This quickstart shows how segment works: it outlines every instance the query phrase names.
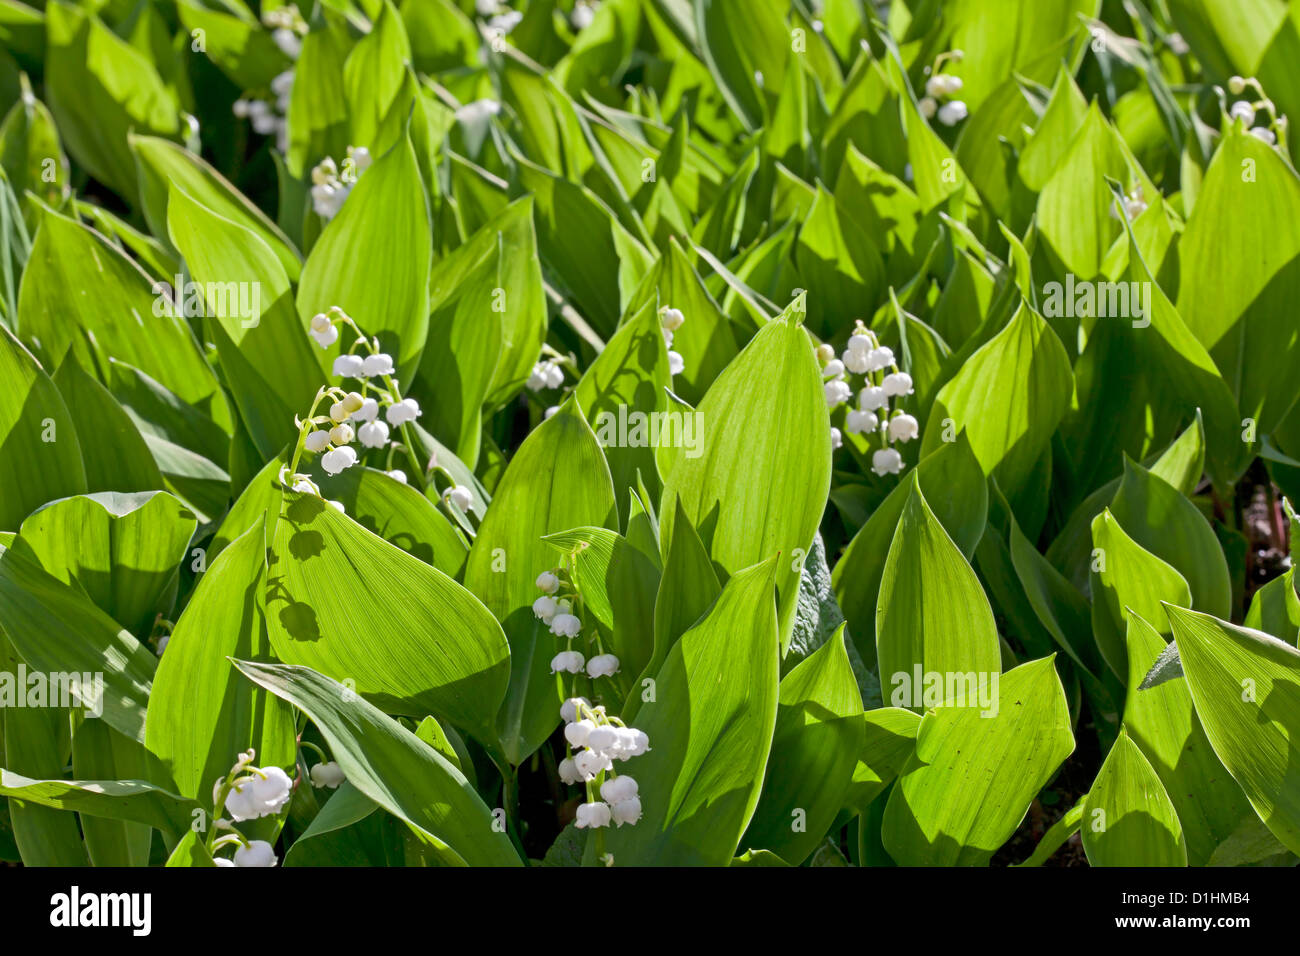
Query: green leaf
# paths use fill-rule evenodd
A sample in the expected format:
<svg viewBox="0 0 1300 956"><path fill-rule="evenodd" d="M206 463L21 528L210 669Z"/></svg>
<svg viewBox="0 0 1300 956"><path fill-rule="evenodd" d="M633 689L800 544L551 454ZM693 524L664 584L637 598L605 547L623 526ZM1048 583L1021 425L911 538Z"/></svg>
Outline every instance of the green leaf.
<svg viewBox="0 0 1300 956"><path fill-rule="evenodd" d="M238 678L226 659L265 657L271 652L264 617L265 559L264 525L260 521L211 562L175 627L157 669L149 700L145 739L146 747L161 759L181 794L198 799L208 797L212 782L226 775L238 754L252 746L262 766L287 766L295 760L293 713L282 703Z"/></svg>
<svg viewBox="0 0 1300 956"><path fill-rule="evenodd" d="M81 493L86 487L86 476L73 419L57 388L36 360L13 336L7 328L0 327L0 381L6 382L0 397L0 529L16 530L25 516L46 500Z"/></svg>
<svg viewBox="0 0 1300 956"><path fill-rule="evenodd" d="M42 569L35 559L11 548L0 554L0 616L6 636L31 670L50 675L77 675L83 688L69 696L69 705L93 713L130 739L143 740L145 710L155 667L154 655L88 599L79 588L63 583Z"/></svg>
<svg viewBox="0 0 1300 956"><path fill-rule="evenodd" d="M1147 867L1187 866L1188 858L1179 818L1162 782L1138 747L1122 729L1085 800L1081 839L1090 864L1096 866Z"/></svg>
<svg viewBox="0 0 1300 956"><path fill-rule="evenodd" d="M872 802L895 780L915 751L916 737L922 718L911 710L889 707L868 711L863 716L864 732L861 749L857 757L850 785L845 796L845 808L864 813Z"/></svg>
<svg viewBox="0 0 1300 956"><path fill-rule="evenodd" d="M739 845L770 850L783 859L797 864L810 856L840 811L856 766L863 741L862 702L847 652L842 625L834 637L787 674L780 682L778 710L765 779L753 818Z"/></svg>
<svg viewBox="0 0 1300 956"><path fill-rule="evenodd" d="M451 763L413 734L343 686L305 667L235 660L234 665L251 680L301 710L319 729L349 783L376 804L409 824L446 864L478 866L513 866L522 864L506 836L494 824L493 815L464 777Z"/></svg>
<svg viewBox="0 0 1300 956"><path fill-rule="evenodd" d="M49 574L66 584L73 585L133 634L147 638L157 615L169 612L177 590L178 570L196 526L194 515L177 499L161 491L124 494L105 492L60 499L40 508L24 521L13 549L35 557Z"/></svg>
<svg viewBox="0 0 1300 956"><path fill-rule="evenodd" d="M762 564L736 573L726 585L710 612L675 645L655 679L655 700L641 705L636 725L650 737L650 751L635 760L644 817L635 825L608 832L605 842L617 865L725 865L730 862L758 801L778 710L778 630L772 595L780 559L774 556Z"/></svg>
<svg viewBox="0 0 1300 956"><path fill-rule="evenodd" d="M36 780L5 770L0 770L0 795L40 805L109 819L131 821L159 829L171 839L177 839L189 829L197 803L141 780Z"/></svg>
<svg viewBox="0 0 1300 956"><path fill-rule="evenodd" d="M1232 834L1245 817L1254 817L1243 793L1214 753L1194 709L1186 680L1170 680L1144 689L1144 676L1167 647L1164 640L1151 625L1135 614L1129 614L1127 637L1129 677L1123 720L1125 730L1159 776L1180 822L1189 864L1196 866L1206 865L1218 846Z"/></svg>
<svg viewBox="0 0 1300 956"><path fill-rule="evenodd" d="M564 698L548 665L563 645L533 613L530 607L539 594L535 582L539 574L556 566L556 551L542 539L545 535L584 526L611 527L615 520L615 500L607 466L595 437L575 401L570 400L526 438L507 468L471 548L465 572L465 585L479 597L504 628L510 644L510 687L497 724L506 756L516 765L534 752L559 723L559 705Z"/></svg>
<svg viewBox="0 0 1300 956"><path fill-rule="evenodd" d="M984 865L1015 830L1031 801L1075 747L1065 694L1054 667L1054 656L1024 664L1002 675L997 688L997 714L986 717L979 707L944 705L925 714L918 729L916 750L892 790L884 812L883 835L885 850L901 865Z"/></svg>
<svg viewBox="0 0 1300 956"><path fill-rule="evenodd" d="M297 296L298 313L305 326L315 314L339 305L369 336L378 339L383 351L393 356L401 386L409 385L418 367L429 327L429 282L432 242L428 206L416 156L409 137L405 136L361 175L340 212L326 227L304 266ZM351 346L348 330L341 329L340 342L320 352L323 367L328 369L335 355Z"/></svg>
<svg viewBox="0 0 1300 956"><path fill-rule="evenodd" d="M865 663L876 664L876 612L885 562L911 490L910 482L899 482L875 509L866 523L853 538L833 570L832 578L836 597L850 625L850 632ZM916 471L924 498L949 535L968 559L973 555L983 533L988 509L988 486L978 460L974 456L969 439L963 430L954 442L945 442L919 462Z"/></svg>
<svg viewBox="0 0 1300 956"><path fill-rule="evenodd" d="M436 713L466 728L485 742L493 741L492 719L506 688L509 652L499 625L472 594L441 572L378 537L314 496L288 492L272 538L266 602L268 634L277 658L334 676L387 711L414 716Z"/></svg>
<svg viewBox="0 0 1300 956"><path fill-rule="evenodd" d="M661 548L665 555L670 550L678 500L707 547L711 560L727 575L781 552L783 559L777 571L778 605L782 651L789 643L797 602L799 573L822 515L830 482L831 458L829 425L819 369L807 334L797 323L793 312L789 311L763 328L717 379L696 410L702 453L692 458L688 449L672 449L663 494Z"/></svg>
<svg viewBox="0 0 1300 956"><path fill-rule="evenodd" d="M909 481L911 489L888 553L882 575L876 617L876 639L881 683L890 687L893 705L922 708L921 688L914 685L910 696L902 688L916 683L914 674L974 674L979 681L1001 671L1001 657L994 615L972 567L929 508L914 472Z"/></svg>
<svg viewBox="0 0 1300 956"><path fill-rule="evenodd" d="M1260 818L1287 848L1300 854L1300 686L1300 650L1262 633L1223 622L1201 613L1166 605L1194 706L1216 755L1241 787Z"/></svg>
<svg viewBox="0 0 1300 956"><path fill-rule="evenodd" d="M66 357L52 378L63 398L74 426L86 476L86 492L140 492L163 488L163 478L144 439L128 415L108 390L84 371L74 358Z"/></svg>

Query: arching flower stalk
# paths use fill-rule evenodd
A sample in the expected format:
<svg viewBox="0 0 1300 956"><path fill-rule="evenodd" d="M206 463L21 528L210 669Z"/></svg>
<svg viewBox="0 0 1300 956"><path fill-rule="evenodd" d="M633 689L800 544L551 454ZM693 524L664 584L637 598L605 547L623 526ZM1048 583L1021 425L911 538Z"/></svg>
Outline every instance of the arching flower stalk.
<svg viewBox="0 0 1300 956"><path fill-rule="evenodd" d="M908 442L919 437L919 425L915 417L901 410L901 400L914 392L912 377L899 369L891 348L881 345L876 335L859 320L844 352L838 359L829 343L818 346L817 355L823 364L824 388L827 403L833 414L839 406L847 404L853 396L853 376L862 375L856 406L847 408L843 420L844 432L860 436L865 443L862 452L871 451L871 471L878 476L900 473L904 467L901 454L893 445ZM831 441L834 449L842 447L845 434L837 427L832 427Z"/></svg>

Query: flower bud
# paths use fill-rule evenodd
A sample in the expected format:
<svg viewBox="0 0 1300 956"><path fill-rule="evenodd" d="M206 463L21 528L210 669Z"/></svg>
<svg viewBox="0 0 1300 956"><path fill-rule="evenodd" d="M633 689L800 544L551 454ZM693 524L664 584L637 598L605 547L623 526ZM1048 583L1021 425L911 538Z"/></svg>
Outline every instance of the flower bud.
<svg viewBox="0 0 1300 956"><path fill-rule="evenodd" d="M1234 119L1242 119L1245 126L1251 127L1255 120L1256 112L1253 106L1247 101L1238 101L1233 103L1229 111L1229 115Z"/></svg>
<svg viewBox="0 0 1300 956"><path fill-rule="evenodd" d="M1242 77L1238 75L1234 75L1229 78L1228 83L1229 91L1234 95L1239 95L1244 92L1246 85L1246 80Z"/></svg>
<svg viewBox="0 0 1300 956"><path fill-rule="evenodd" d="M835 356L835 349L828 343L823 343L817 347L815 354L819 362L823 364L832 360Z"/></svg>
<svg viewBox="0 0 1300 956"><path fill-rule="evenodd" d="M924 96L918 102L918 109L921 115L927 119L933 118L938 108L938 103L932 96Z"/></svg>
<svg viewBox="0 0 1300 956"><path fill-rule="evenodd" d="M356 436L352 426L345 422L337 425L329 431L329 438L332 443L338 445L345 445L351 443Z"/></svg>
<svg viewBox="0 0 1300 956"><path fill-rule="evenodd" d="M233 856L234 866L239 867L275 867L278 861L271 843L263 840L251 840L247 845L237 848Z"/></svg>
<svg viewBox="0 0 1300 956"><path fill-rule="evenodd" d="M547 571L538 576L535 583L538 589L548 594L554 594L559 585L559 579L554 573Z"/></svg>
<svg viewBox="0 0 1300 956"><path fill-rule="evenodd" d="M386 472L387 475L394 480L407 485L407 477L404 471L397 469L393 469Z"/></svg>
<svg viewBox="0 0 1300 956"><path fill-rule="evenodd" d="M447 496L450 504L462 513L467 513L471 508L473 501L473 497L471 491L466 487L462 485L457 485L448 491Z"/></svg>
<svg viewBox="0 0 1300 956"><path fill-rule="evenodd" d="M669 331L675 331L681 327L684 323L684 316L682 312L675 308L664 308L661 313L661 324L663 328Z"/></svg>

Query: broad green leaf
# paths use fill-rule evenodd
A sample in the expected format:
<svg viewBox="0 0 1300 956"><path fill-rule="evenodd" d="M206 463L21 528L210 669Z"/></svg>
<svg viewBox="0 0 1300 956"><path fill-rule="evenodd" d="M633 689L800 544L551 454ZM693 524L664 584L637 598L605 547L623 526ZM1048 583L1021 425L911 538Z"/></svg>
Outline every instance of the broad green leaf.
<svg viewBox="0 0 1300 956"><path fill-rule="evenodd" d="M910 482L900 482L874 510L867 522L853 538L835 566L832 578L836 597L850 625L850 632L865 663L876 663L876 612L885 562L910 493ZM983 533L988 507L988 489L984 474L972 451L969 439L963 430L954 442L946 442L921 460L916 469L920 489L926 501L947 532L968 559L972 557Z"/></svg>
<svg viewBox="0 0 1300 956"><path fill-rule="evenodd" d="M24 518L44 501L83 492L87 485L80 446L71 413L55 385L33 356L14 338L7 328L0 327L0 380L6 384L0 392L0 514L0 529L16 531Z"/></svg>
<svg viewBox="0 0 1300 956"><path fill-rule="evenodd" d="M123 737L100 720L80 720L73 731L72 746L72 777L83 780L146 779L150 778L148 754L140 743ZM80 821L88 855L94 867L148 865L153 828L147 823L101 818L88 813L82 816Z"/></svg>
<svg viewBox="0 0 1300 956"><path fill-rule="evenodd" d="M1180 822L1189 864L1196 866L1206 865L1218 846L1229 838L1245 817L1254 817L1244 794L1214 753L1194 709L1186 680L1171 680L1144 689L1144 677L1168 645L1149 623L1135 614L1129 614L1127 636L1129 679L1123 719L1124 729L1159 776Z"/></svg>
<svg viewBox="0 0 1300 956"><path fill-rule="evenodd" d="M1258 815L1283 844L1293 852L1300 852L1300 651L1269 635L1220 621L1206 614L1166 605L1194 706L1215 753L1241 787Z"/></svg>
<svg viewBox="0 0 1300 956"><path fill-rule="evenodd" d="M504 628L510 644L510 687L497 724L505 754L516 765L537 749L559 722L559 706L564 697L548 665L563 645L533 613L531 606L540 593L534 583L539 574L556 566L556 551L542 539L545 535L583 526L612 527L616 519L614 490L598 443L575 401L570 400L525 439L507 469L472 546L465 571L465 585L479 597Z"/></svg>
<svg viewBox="0 0 1300 956"><path fill-rule="evenodd" d="M65 584L42 569L34 558L12 548L0 554L0 626L30 671L61 676L57 690L63 706L71 706L99 716L129 739L143 740L145 709L156 665L152 652L90 601L78 587ZM79 690L69 685L70 675L78 678Z"/></svg>
<svg viewBox="0 0 1300 956"><path fill-rule="evenodd" d="M144 439L131 419L108 390L84 371L74 358L66 356L53 378L71 417L86 474L86 492L141 492L163 488L163 478Z"/></svg>
<svg viewBox="0 0 1300 956"><path fill-rule="evenodd" d="M778 632L772 592L781 558L774 556L762 564L737 572L728 582L710 612L677 642L657 675L655 700L642 704L635 725L649 736L651 749L635 760L644 817L637 824L605 833L605 844L618 865L725 865L730 862L757 804L778 710Z"/></svg>
<svg viewBox="0 0 1300 956"><path fill-rule="evenodd" d="M1082 828L1083 845L1091 866L1152 867L1187 866L1187 851L1179 818L1164 786L1146 757L1122 729L1120 735L1107 757L1085 801Z"/></svg>
<svg viewBox="0 0 1300 956"><path fill-rule="evenodd" d="M177 839L190 828L192 818L191 811L198 806L192 801L142 780L36 780L5 770L0 770L0 795L58 809L75 811L87 815L144 824L161 830L172 839Z"/></svg>
<svg viewBox="0 0 1300 956"><path fill-rule="evenodd" d="M778 606L782 650L789 644L797 601L799 572L823 512L830 481L831 456L828 419L819 369L807 334L790 311L761 329L712 385L696 411L703 453L693 458L686 449L673 449L672 465L664 476L661 552L670 550L677 500L705 543L714 565L728 575L780 552L783 560L777 570Z"/></svg>
<svg viewBox="0 0 1300 956"><path fill-rule="evenodd" d="M253 659L271 654L264 618L265 560L265 527L260 521L215 559L202 575L197 588L173 630L155 676L146 719L145 744L162 760L180 793L195 799L208 799L212 782L227 774L237 755L252 746L261 766L286 766L295 760L294 726L291 712L282 702L240 680L227 658Z"/></svg>
<svg viewBox="0 0 1300 956"><path fill-rule="evenodd" d="M506 834L495 827L493 815L460 772L430 746L345 687L306 667L238 661L234 665L248 678L299 709L318 727L350 784L381 807L409 824L442 860L450 865L515 866L521 863Z"/></svg>
<svg viewBox="0 0 1300 956"><path fill-rule="evenodd" d="M273 535L267 582L266 619L271 645L278 659L332 674L384 709L412 716L437 713L489 743L493 741L492 719L506 687L509 651L499 625L472 594L441 572L375 535L314 496L286 492Z"/></svg>
<svg viewBox="0 0 1300 956"><path fill-rule="evenodd" d="M62 582L78 588L108 615L142 639L149 635L156 616L169 612L176 593L179 569L196 526L194 515L177 499L162 491L127 494L107 492L63 498L40 508L24 521L14 548L36 557L46 571Z"/></svg>
<svg viewBox="0 0 1300 956"><path fill-rule="evenodd" d="M895 780L914 752L921 717L910 710L888 707L868 711L863 715L864 735L849 787L845 796L845 807L852 810L863 811Z"/></svg>
<svg viewBox="0 0 1300 956"><path fill-rule="evenodd" d="M297 295L298 313L305 327L313 315L338 305L394 359L401 386L407 386L415 375L425 345L429 318L429 280L432 244L428 206L415 154L409 138L405 136L361 175L340 212L326 227L304 265ZM337 344L320 352L323 364L352 345L351 333L344 329Z"/></svg>
<svg viewBox="0 0 1300 956"><path fill-rule="evenodd" d="M765 779L754 817L739 845L770 850L785 860L797 863L809 857L841 809L863 742L862 703L849 659L842 625L835 636L786 675L780 682L777 717Z"/></svg>
<svg viewBox="0 0 1300 956"><path fill-rule="evenodd" d="M1054 656L1021 665L1001 676L996 689L990 684L980 689L996 692L996 715L987 717L978 706L944 705L925 714L918 729L916 750L893 787L884 812L883 835L885 850L901 865L985 865L1000 846L1012 835L1036 794L1075 748L1066 698L1054 666Z"/></svg>
<svg viewBox="0 0 1300 956"><path fill-rule="evenodd" d="M909 481L910 491L886 558L880 586L875 628L880 677L893 705L922 709L923 702L916 678L921 675L963 673L982 680L1001 671L1001 657L992 609L970 564L927 505L914 472Z"/></svg>

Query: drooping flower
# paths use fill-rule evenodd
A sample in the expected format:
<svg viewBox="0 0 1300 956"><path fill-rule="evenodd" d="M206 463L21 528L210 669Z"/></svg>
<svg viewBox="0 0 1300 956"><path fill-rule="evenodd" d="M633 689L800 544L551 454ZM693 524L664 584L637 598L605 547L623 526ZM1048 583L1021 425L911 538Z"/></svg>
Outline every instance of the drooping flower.
<svg viewBox="0 0 1300 956"><path fill-rule="evenodd" d="M641 802L639 797L631 797L612 805L612 816L615 823L620 827L625 824L633 825L638 822L642 814Z"/></svg>
<svg viewBox="0 0 1300 956"><path fill-rule="evenodd" d="M585 662L585 658L579 651L567 650L556 654L551 663L551 673L562 672L575 674L583 672Z"/></svg>
<svg viewBox="0 0 1300 956"><path fill-rule="evenodd" d="M832 450L837 450L841 448L843 444L843 437L839 428L832 426L830 432L831 444Z"/></svg>
<svg viewBox="0 0 1300 956"><path fill-rule="evenodd" d="M557 769L560 778L563 783L571 785L582 782L582 777L578 772L574 760L570 757L565 757L559 764Z"/></svg>
<svg viewBox="0 0 1300 956"><path fill-rule="evenodd" d="M472 493L469 488L462 485L456 485L447 492L448 501L458 510L462 513L467 513L471 508L473 501Z"/></svg>
<svg viewBox="0 0 1300 956"><path fill-rule="evenodd" d="M859 410L873 412L884 406L888 401L888 394L881 386L866 386L859 393L858 400Z"/></svg>
<svg viewBox="0 0 1300 956"><path fill-rule="evenodd" d="M532 606L533 612L538 619L548 623L550 622L557 612L556 605L556 601L551 597L547 595L543 595L535 600Z"/></svg>
<svg viewBox="0 0 1300 956"><path fill-rule="evenodd" d="M553 617L550 623L551 633L563 637L575 637L581 632L581 622L579 618L572 614L565 612L560 612Z"/></svg>
<svg viewBox="0 0 1300 956"><path fill-rule="evenodd" d="M823 378L830 379L837 378L845 373L845 365L840 359L832 359L822 369Z"/></svg>
<svg viewBox="0 0 1300 956"><path fill-rule="evenodd" d="M605 781L600 788L600 796L612 805L637 796L639 788L637 781L629 775L622 774Z"/></svg>
<svg viewBox="0 0 1300 956"><path fill-rule="evenodd" d="M238 867L259 867L263 868L276 866L278 861L271 843L263 840L252 840L245 846L238 847L233 856L233 866Z"/></svg>
<svg viewBox="0 0 1300 956"><path fill-rule="evenodd" d="M907 372L895 372L885 376L881 386L886 396L904 396L914 393L912 377Z"/></svg>
<svg viewBox="0 0 1300 956"><path fill-rule="evenodd" d="M580 829L606 827L611 823L611 809L605 802L593 802L579 805L576 812L575 827Z"/></svg>
<svg viewBox="0 0 1300 956"><path fill-rule="evenodd" d="M538 576L535 583L538 589L548 594L554 594L559 586L559 579L554 573L547 571Z"/></svg>
<svg viewBox="0 0 1300 956"><path fill-rule="evenodd" d="M339 445L343 445L350 444L356 436L352 426L343 422L330 429L329 434L330 441L334 444Z"/></svg>
<svg viewBox="0 0 1300 956"><path fill-rule="evenodd" d="M907 442L917 437L919 433L919 426L917 420L911 415L905 413L897 415L889 421L888 431L890 440L895 441Z"/></svg>
<svg viewBox="0 0 1300 956"><path fill-rule="evenodd" d="M390 375L394 374L395 370L392 357L386 353L377 353L365 357L362 364L362 374L367 377Z"/></svg>
<svg viewBox="0 0 1300 956"><path fill-rule="evenodd" d="M939 122L946 126L953 126L965 119L970 114L966 102L959 100L954 100L944 104L938 108L937 115Z"/></svg>
<svg viewBox="0 0 1300 956"><path fill-rule="evenodd" d="M315 453L323 452L330 445L330 434L327 430L318 429L308 433L304 440L304 448L308 451Z"/></svg>
<svg viewBox="0 0 1300 956"><path fill-rule="evenodd" d="M407 477L404 471L397 469L393 469L386 472L389 477L403 484L407 484Z"/></svg>
<svg viewBox="0 0 1300 956"><path fill-rule="evenodd" d="M383 448L388 444L390 432L388 424L381 421L372 421L362 424L358 430L357 434L362 444L368 448Z"/></svg>
<svg viewBox="0 0 1300 956"><path fill-rule="evenodd" d="M895 364L895 358L892 351L889 347L881 346L870 351L868 358L868 371L872 372L885 369Z"/></svg>
<svg viewBox="0 0 1300 956"><path fill-rule="evenodd" d="M321 465L328 474L334 475L340 473L357 462L357 456L355 450L350 446L344 446L339 448L332 449L321 456Z"/></svg>
<svg viewBox="0 0 1300 956"><path fill-rule="evenodd" d="M852 394L851 388L846 382L837 379L825 383L824 390L826 400L828 407L834 407L848 400Z"/></svg>
<svg viewBox="0 0 1300 956"><path fill-rule="evenodd" d="M683 374L685 366L684 359L678 352L670 350L668 353L670 376L675 376Z"/></svg>
<svg viewBox="0 0 1300 956"><path fill-rule="evenodd" d="M895 448L883 448L873 452L872 461L872 470L876 475L881 476L900 473L903 465L901 455Z"/></svg>
<svg viewBox="0 0 1300 956"><path fill-rule="evenodd" d="M590 702L584 697L568 698L561 707L560 713L563 720L567 723L577 720L580 712L580 707L585 707L590 708Z"/></svg>
<svg viewBox="0 0 1300 956"><path fill-rule="evenodd" d="M252 768L252 773L235 780L225 800L225 809L235 821L244 821L277 814L288 801L292 792L292 781L280 767L270 767L265 769ZM216 789L220 789L220 780Z"/></svg>
<svg viewBox="0 0 1300 956"><path fill-rule="evenodd" d="M1256 112L1254 107L1249 101L1238 101L1233 103L1229 110L1229 115L1234 119L1241 119L1248 128L1255 122Z"/></svg>
<svg viewBox="0 0 1300 956"><path fill-rule="evenodd" d="M587 675L594 679L605 676L610 676L618 672L620 664L618 658L612 654L602 654L591 658L587 664Z"/></svg>
<svg viewBox="0 0 1300 956"><path fill-rule="evenodd" d="M362 406L355 411L351 416L353 421L367 422L371 422L375 420L378 414L378 403L376 399L368 397L363 400Z"/></svg>
<svg viewBox="0 0 1300 956"><path fill-rule="evenodd" d="M850 433L859 434L865 434L874 433L879 427L878 417L873 411L851 410L846 415L846 428Z"/></svg>
<svg viewBox="0 0 1300 956"><path fill-rule="evenodd" d="M313 786L319 788L337 789L345 780L345 776L337 762L330 761L316 764L310 769L310 775Z"/></svg>
<svg viewBox="0 0 1300 956"><path fill-rule="evenodd" d="M360 355L352 354L343 354L335 358L333 365L333 375L348 378L361 378L365 360Z"/></svg>
<svg viewBox="0 0 1300 956"><path fill-rule="evenodd" d="M335 343L339 336L338 330L324 313L318 313L313 317L310 327L310 336L323 348L327 348Z"/></svg>
<svg viewBox="0 0 1300 956"><path fill-rule="evenodd" d="M391 405L386 409L385 416L390 424L396 427L408 422L413 421L420 416L421 412L418 403L415 399L407 398Z"/></svg>

